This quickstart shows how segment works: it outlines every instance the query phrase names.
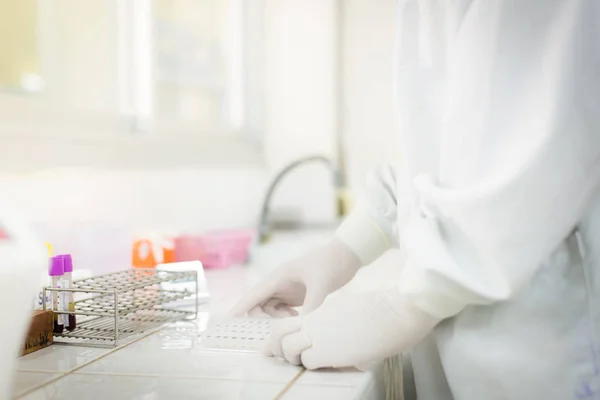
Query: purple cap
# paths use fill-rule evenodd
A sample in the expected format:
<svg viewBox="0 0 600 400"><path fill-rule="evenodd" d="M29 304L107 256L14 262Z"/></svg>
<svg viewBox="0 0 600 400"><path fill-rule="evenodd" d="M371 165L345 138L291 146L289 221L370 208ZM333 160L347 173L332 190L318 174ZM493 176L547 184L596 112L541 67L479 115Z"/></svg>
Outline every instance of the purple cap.
<svg viewBox="0 0 600 400"><path fill-rule="evenodd" d="M71 254L66 254L58 256L64 259L64 273L68 273L73 271L73 265L72 258Z"/></svg>
<svg viewBox="0 0 600 400"><path fill-rule="evenodd" d="M60 256L55 256L51 258L50 257L49 268L49 275L52 276L60 276L64 274L64 257Z"/></svg>

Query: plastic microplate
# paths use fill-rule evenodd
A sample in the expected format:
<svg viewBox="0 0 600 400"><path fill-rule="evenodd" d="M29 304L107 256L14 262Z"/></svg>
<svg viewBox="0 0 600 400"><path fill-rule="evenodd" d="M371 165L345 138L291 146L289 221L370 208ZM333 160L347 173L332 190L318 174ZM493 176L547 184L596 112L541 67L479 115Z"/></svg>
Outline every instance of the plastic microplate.
<svg viewBox="0 0 600 400"><path fill-rule="evenodd" d="M209 324L206 330L200 335L201 341L201 346L208 349L220 350L260 352L263 347L271 332L271 321L267 319L261 319L238 318L234 319L225 319L213 324Z"/></svg>

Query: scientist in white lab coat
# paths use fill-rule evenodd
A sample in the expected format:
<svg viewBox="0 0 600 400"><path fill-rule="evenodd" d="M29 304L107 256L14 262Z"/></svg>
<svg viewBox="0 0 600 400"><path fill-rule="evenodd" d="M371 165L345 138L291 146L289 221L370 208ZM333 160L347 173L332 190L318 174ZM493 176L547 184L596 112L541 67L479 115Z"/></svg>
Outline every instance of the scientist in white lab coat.
<svg viewBox="0 0 600 400"><path fill-rule="evenodd" d="M410 349L419 400L568 399L600 399L600 0L399 0L400 15L397 62L398 112L405 158L401 166L385 165L371 174L365 196L328 245L279 269L271 278L254 288L233 311L240 314L294 315L293 306L304 305L302 315L278 321L267 352L312 369L324 367L363 366ZM344 290L325 300L326 296L350 281L361 265L395 266L399 278L381 290L359 292Z"/></svg>

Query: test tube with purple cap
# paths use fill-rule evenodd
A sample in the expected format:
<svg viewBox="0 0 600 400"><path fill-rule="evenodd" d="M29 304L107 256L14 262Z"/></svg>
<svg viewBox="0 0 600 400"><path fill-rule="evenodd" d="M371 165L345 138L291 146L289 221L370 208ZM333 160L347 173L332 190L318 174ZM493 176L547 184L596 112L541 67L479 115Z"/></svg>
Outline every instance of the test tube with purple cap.
<svg viewBox="0 0 600 400"><path fill-rule="evenodd" d="M52 280L51 287L56 289L57 288L61 288L61 283L64 273L64 258L56 256L50 258L49 265L49 275ZM62 333L64 330L64 319L62 315L54 313L54 333ZM52 291L52 311L59 311L59 301L60 293L57 291Z"/></svg>
<svg viewBox="0 0 600 400"><path fill-rule="evenodd" d="M65 292L66 302L66 310L70 312L67 317L66 326L67 330L71 331L75 330L76 326L76 316L70 313L75 312L75 307L74 296L73 292L69 291L70 292ZM64 261L64 268L63 289L72 289L72 280L73 264L72 257L69 253L61 256Z"/></svg>

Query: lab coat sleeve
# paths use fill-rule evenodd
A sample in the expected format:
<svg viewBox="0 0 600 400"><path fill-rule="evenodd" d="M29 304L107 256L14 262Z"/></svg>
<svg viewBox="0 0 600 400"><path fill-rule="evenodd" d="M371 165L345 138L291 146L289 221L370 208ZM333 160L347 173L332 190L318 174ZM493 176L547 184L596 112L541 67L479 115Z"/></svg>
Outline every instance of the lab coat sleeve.
<svg viewBox="0 0 600 400"><path fill-rule="evenodd" d="M360 259L364 266L369 264L391 247L395 237L394 232L396 231L398 202L397 193L397 177L398 171L392 164L385 164L376 168L368 175L364 194L360 197L354 210L342 224L336 232L336 236L350 248Z"/></svg>
<svg viewBox="0 0 600 400"><path fill-rule="evenodd" d="M438 178L420 174L412 181L420 202L401 233L401 243L407 259L400 281L401 290L412 298L421 309L439 318L452 316L470 304L486 304L509 299L525 287L551 253L572 233L593 201L597 201L600 178L600 59L599 37L600 3L594 0L536 2L523 3L491 1L496 14L487 21L497 33L488 44L496 52L519 52L520 56L501 59L491 70L485 90L496 104L479 106L476 101L470 102L470 91L477 92L480 88L468 87L468 82L477 80L486 59L478 61L480 69L473 67L461 84L450 84L448 112L444 137L456 139L442 146L443 165ZM510 48L504 41L511 35L522 40L512 40ZM519 13L541 12L534 19ZM507 90L507 78L512 76L514 86ZM476 10L484 20L489 10ZM483 34L471 40L482 40Z"/></svg>

